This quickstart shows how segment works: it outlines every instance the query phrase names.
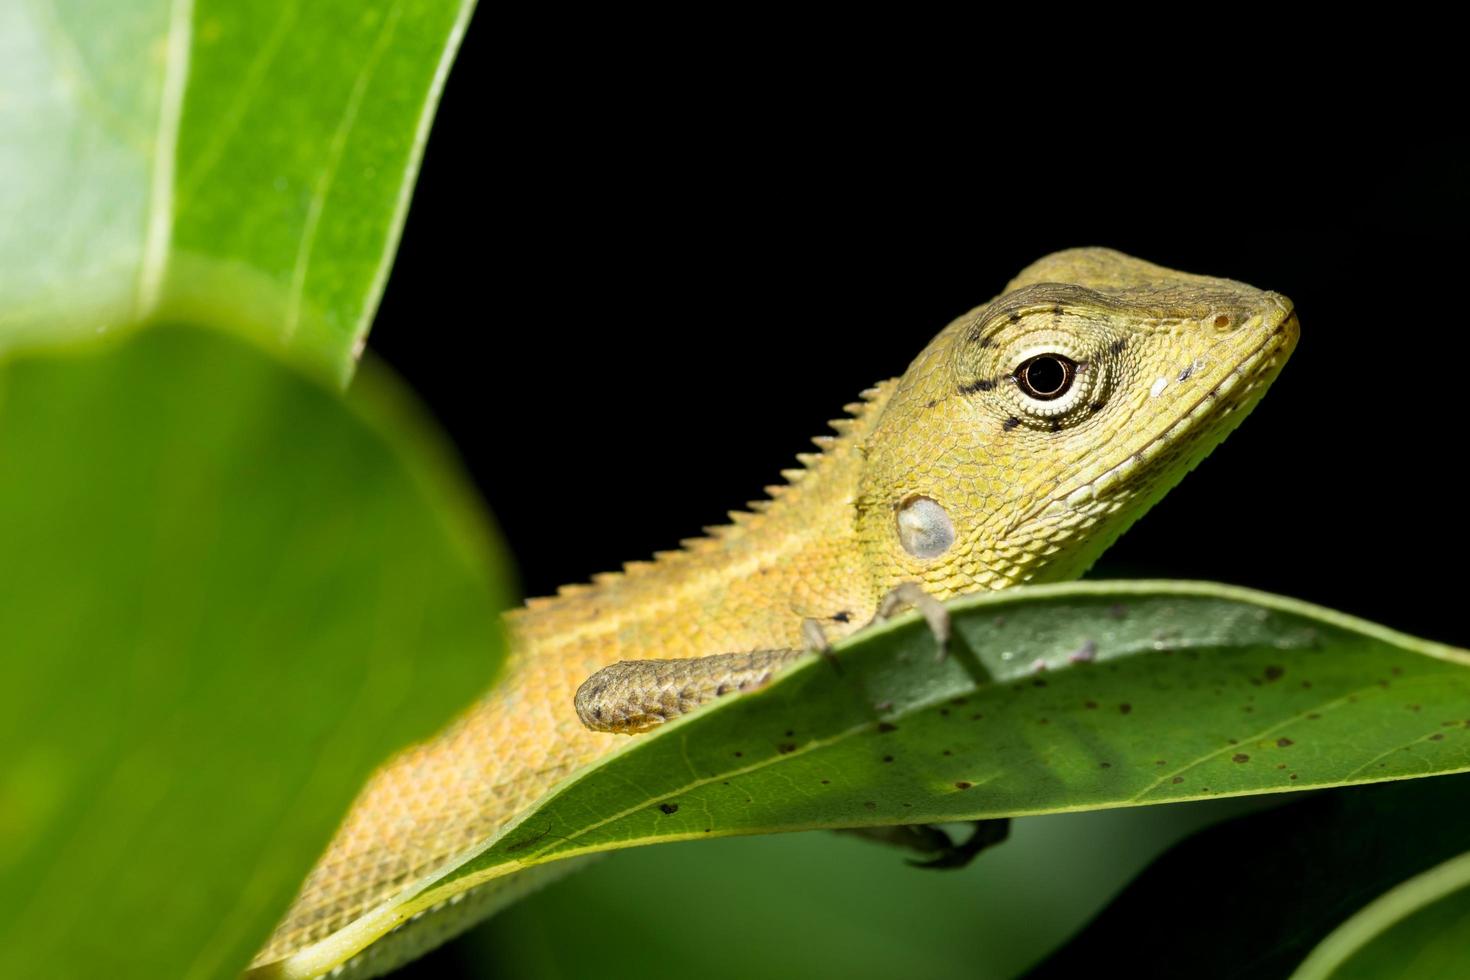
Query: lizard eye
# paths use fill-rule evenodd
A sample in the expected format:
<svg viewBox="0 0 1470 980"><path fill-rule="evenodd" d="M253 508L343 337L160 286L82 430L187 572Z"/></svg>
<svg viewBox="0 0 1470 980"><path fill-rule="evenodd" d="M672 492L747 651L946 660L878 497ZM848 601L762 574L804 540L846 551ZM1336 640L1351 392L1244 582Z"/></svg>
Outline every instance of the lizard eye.
<svg viewBox="0 0 1470 980"><path fill-rule="evenodd" d="M1052 353L1044 353L1029 358L1016 368L1013 376L1023 393L1036 400L1049 401L1063 396L1072 386L1076 376L1077 363L1061 355Z"/></svg>

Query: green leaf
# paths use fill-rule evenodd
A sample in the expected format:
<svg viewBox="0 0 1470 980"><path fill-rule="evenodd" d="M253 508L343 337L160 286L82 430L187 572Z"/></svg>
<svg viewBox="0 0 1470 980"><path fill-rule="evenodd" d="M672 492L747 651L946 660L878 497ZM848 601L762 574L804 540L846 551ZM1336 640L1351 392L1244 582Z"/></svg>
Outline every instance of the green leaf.
<svg viewBox="0 0 1470 980"><path fill-rule="evenodd" d="M101 4L84 0L25 0L0 7L0 214L0 350L32 338L100 332L156 314L243 328L269 338L342 381L350 375L383 288L439 91L473 6L472 0L141 0Z"/></svg>
<svg viewBox="0 0 1470 980"><path fill-rule="evenodd" d="M1470 808L1470 774L1449 777L1400 781L1310 794L1276 810L1238 818L1193 836L1158 859L1082 931L1027 976L1029 980L1061 980L1082 975L1125 975L1141 980L1175 978L1187 962L1189 976L1203 980L1286 976L1347 917L1388 889L1470 848L1470 822L1446 818ZM1221 947L1222 933L1240 940ZM1428 976L1412 969L1392 976Z"/></svg>
<svg viewBox="0 0 1470 980"><path fill-rule="evenodd" d="M1016 819L1005 845L988 850L965 869L936 873L912 869L893 852L837 833L815 832L686 842L620 851L507 909L467 936L467 944L424 961L395 980L488 977L595 977L599 980L644 980L652 963L692 963L701 980L749 980L754 977L924 978L928 980L996 980L1018 976L1080 928L1168 845L1209 823L1279 797L1243 797L1176 806L1066 813ZM1142 934L1150 951L1167 937L1151 924L1127 936L1135 953ZM1129 965L1119 972L1078 970L1067 977L1136 976ZM1213 892L1215 879L1193 879L1189 886L1197 892ZM576 923L576 943L561 940L567 923ZM474 963L478 971L454 972L455 963ZM759 941L729 943L731 935L759 937ZM1179 902L1176 892L1163 908L1195 904ZM1218 936L1220 919L1208 921Z"/></svg>
<svg viewBox="0 0 1470 980"><path fill-rule="evenodd" d="M486 685L503 652L497 611L505 601L504 573L486 523L436 441L384 378L365 373L351 404L234 337L163 327L79 352L16 355L0 369L0 753L0 977L236 977L277 920L367 773L394 748L430 732Z"/></svg>
<svg viewBox="0 0 1470 980"><path fill-rule="evenodd" d="M1390 890L1334 931L1293 974L1294 980L1386 980L1408 976L1421 980L1459 980L1470 975L1470 852L1458 856Z"/></svg>
<svg viewBox="0 0 1470 980"><path fill-rule="evenodd" d="M727 699L639 738L561 787L477 853L415 886L298 958L304 972L341 961L416 912L485 883L470 905L491 909L522 889L523 871L571 857L654 842L831 827L937 822L1158 803L1339 785L1470 769L1470 654L1292 600L1209 583L1089 582L1011 590L953 601L954 655L938 663L933 638L912 616L866 632L839 646L840 673L816 656L794 666L761 692Z"/></svg>

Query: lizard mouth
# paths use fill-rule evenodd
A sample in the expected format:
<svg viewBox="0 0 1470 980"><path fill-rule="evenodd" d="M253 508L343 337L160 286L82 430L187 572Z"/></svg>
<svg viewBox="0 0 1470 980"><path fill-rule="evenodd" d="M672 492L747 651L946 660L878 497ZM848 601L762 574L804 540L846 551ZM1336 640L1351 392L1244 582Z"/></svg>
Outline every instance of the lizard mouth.
<svg viewBox="0 0 1470 980"><path fill-rule="evenodd" d="M1284 364L1298 337L1297 311L1290 309L1243 358L1214 386L1201 392L1168 426L1088 482L1050 500L1016 520L1012 529L1034 522L1047 523L1058 520L1075 520L1079 512L1110 511L1120 504L1118 490L1126 487L1132 495L1153 484L1159 472L1130 481L1162 453L1181 459L1191 455L1179 476L1191 469L1249 413L1245 410L1259 399Z"/></svg>

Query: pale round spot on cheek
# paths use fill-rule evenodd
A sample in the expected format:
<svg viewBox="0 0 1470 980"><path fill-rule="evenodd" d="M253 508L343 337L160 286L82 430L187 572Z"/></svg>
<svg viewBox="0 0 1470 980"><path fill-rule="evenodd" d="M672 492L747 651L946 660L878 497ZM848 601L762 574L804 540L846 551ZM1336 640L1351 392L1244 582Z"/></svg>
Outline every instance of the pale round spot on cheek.
<svg viewBox="0 0 1470 980"><path fill-rule="evenodd" d="M929 497L914 497L907 500L899 507L896 517L898 536L903 547L909 554L919 558L932 558L943 554L953 544L955 537L953 525L945 509Z"/></svg>

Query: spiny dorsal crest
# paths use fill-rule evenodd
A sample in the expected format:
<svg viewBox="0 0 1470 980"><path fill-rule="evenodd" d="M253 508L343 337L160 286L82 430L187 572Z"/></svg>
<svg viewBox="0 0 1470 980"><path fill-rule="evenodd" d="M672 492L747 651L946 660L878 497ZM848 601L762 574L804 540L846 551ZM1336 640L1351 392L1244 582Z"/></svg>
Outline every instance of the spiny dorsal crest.
<svg viewBox="0 0 1470 980"><path fill-rule="evenodd" d="M748 502L745 510L727 512L730 523L703 527L704 536L682 539L679 550L655 552L652 559L626 562L621 570L594 574L590 583L575 583L561 586L554 596L531 597L525 600L525 609L539 609L562 598L584 596L624 580L638 577L663 564L718 547L722 541L757 524L776 500L819 468L839 441L851 434L857 421L861 419L881 392L880 387L871 387L861 392L859 401L844 405L846 416L829 421L828 425L837 435L822 434L812 438L819 451L797 453L797 460L802 466L779 471L786 483L764 487L767 498Z"/></svg>

